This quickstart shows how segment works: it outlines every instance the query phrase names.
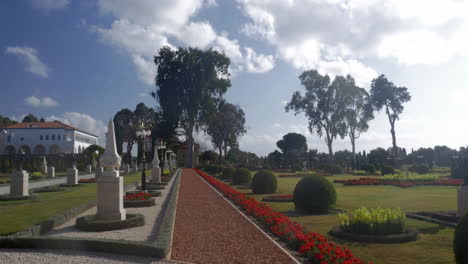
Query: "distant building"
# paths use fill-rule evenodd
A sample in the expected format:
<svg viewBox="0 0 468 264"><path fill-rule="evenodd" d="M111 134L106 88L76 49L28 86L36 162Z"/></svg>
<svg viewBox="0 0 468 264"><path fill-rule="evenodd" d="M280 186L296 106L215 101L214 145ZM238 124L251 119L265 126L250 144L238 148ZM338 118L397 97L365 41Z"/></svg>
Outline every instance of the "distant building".
<svg viewBox="0 0 468 264"><path fill-rule="evenodd" d="M81 153L89 146L97 143L98 136L63 123L58 121L44 122L20 123L0 128L0 154L10 154L19 153L21 150L26 153L33 154L64 154Z"/></svg>

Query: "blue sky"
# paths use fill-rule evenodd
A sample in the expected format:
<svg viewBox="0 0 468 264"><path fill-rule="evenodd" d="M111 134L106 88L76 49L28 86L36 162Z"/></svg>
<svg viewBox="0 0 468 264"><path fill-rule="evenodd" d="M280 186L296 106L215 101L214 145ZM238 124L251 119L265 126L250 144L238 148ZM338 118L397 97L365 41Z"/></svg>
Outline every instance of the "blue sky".
<svg viewBox="0 0 468 264"><path fill-rule="evenodd" d="M152 83L156 70L151 58L163 45L211 48L223 51L231 58L232 86L226 95L227 100L240 105L246 113L248 132L240 141L240 148L263 155L275 149L275 142L288 132L298 132L307 135L309 147L325 151L325 142L308 131L306 118L284 112L284 103L289 100L293 92L301 89L298 77L303 70L316 69L331 76L350 74L358 80L358 84L368 89L370 80L380 74L384 74L397 85L408 87L413 97L397 124L397 144L408 149L443 144L456 148L466 146L468 86L468 59L468 1L464 1L336 0L229 0L163 0L159 1L93 0L6 0L0 2L0 108L0 114L18 119L29 113L52 120L57 119L101 135L102 144L106 121L122 108L127 107L133 109L139 101L153 107L154 101L147 93L156 87ZM357 150L369 150L378 146L387 147L391 145L389 126L382 112L370 124L370 130L357 141ZM335 142L334 150L350 148L349 139ZM207 138L201 134L199 141L207 143Z"/></svg>

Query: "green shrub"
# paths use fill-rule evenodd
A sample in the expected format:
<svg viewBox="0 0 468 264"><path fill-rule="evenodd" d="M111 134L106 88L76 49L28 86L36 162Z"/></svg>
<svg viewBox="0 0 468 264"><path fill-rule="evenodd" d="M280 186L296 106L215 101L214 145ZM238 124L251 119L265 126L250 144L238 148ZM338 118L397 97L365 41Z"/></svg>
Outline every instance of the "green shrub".
<svg viewBox="0 0 468 264"><path fill-rule="evenodd" d="M467 212L460 220L455 231L453 246L456 262L458 264L464 264L468 263L468 214Z"/></svg>
<svg viewBox="0 0 468 264"><path fill-rule="evenodd" d="M382 166L381 172L382 176L388 174L395 174L395 171L393 167L387 165L383 165L385 166Z"/></svg>
<svg viewBox="0 0 468 264"><path fill-rule="evenodd" d="M259 170L254 176L252 180L252 190L254 194L268 194L275 193L277 188L277 179L273 172L266 170Z"/></svg>
<svg viewBox="0 0 468 264"><path fill-rule="evenodd" d="M246 185L251 183L251 174L249 170L245 168L239 168L237 169L236 169L235 173L232 179L232 184L235 185Z"/></svg>
<svg viewBox="0 0 468 264"><path fill-rule="evenodd" d="M302 209L312 213L323 213L334 207L337 197L336 191L334 185L323 177L316 175L309 175L304 177L296 184L293 195L295 207L298 209Z"/></svg>
<svg viewBox="0 0 468 264"><path fill-rule="evenodd" d="M340 220L340 227L343 231L360 234L373 235L381 235L400 234L405 232L406 224L406 216L405 212L398 208L394 209L388 208L372 208L370 209L363 207L357 209L351 214L342 213L338 215Z"/></svg>
<svg viewBox="0 0 468 264"><path fill-rule="evenodd" d="M412 164L408 169L409 171L418 173L419 174L425 174L429 172L429 167L424 164Z"/></svg>
<svg viewBox="0 0 468 264"><path fill-rule="evenodd" d="M359 170L355 170L353 173L353 175L360 176L366 176L368 175L366 171Z"/></svg>
<svg viewBox="0 0 468 264"><path fill-rule="evenodd" d="M218 174L222 173L223 167L219 165L213 164L214 165L209 165L204 169L208 172L215 175L212 175L216 177Z"/></svg>
<svg viewBox="0 0 468 264"><path fill-rule="evenodd" d="M369 164L365 166L364 169L366 172L372 174L370 173L375 173L376 169L374 165L373 164Z"/></svg>
<svg viewBox="0 0 468 264"><path fill-rule="evenodd" d="M329 173L334 174L343 174L343 169L340 165L333 163L326 163L321 166L321 170L322 170Z"/></svg>
<svg viewBox="0 0 468 264"><path fill-rule="evenodd" d="M229 180L227 179L231 180L233 177L236 171L234 168L230 167L225 167L222 172L222 174L221 178L224 180Z"/></svg>
<svg viewBox="0 0 468 264"><path fill-rule="evenodd" d="M291 166L291 172L294 173L298 171L302 171L302 167L298 164L295 164Z"/></svg>
<svg viewBox="0 0 468 264"><path fill-rule="evenodd" d="M30 179L33 180L41 179L45 177L41 172L32 172L30 176Z"/></svg>

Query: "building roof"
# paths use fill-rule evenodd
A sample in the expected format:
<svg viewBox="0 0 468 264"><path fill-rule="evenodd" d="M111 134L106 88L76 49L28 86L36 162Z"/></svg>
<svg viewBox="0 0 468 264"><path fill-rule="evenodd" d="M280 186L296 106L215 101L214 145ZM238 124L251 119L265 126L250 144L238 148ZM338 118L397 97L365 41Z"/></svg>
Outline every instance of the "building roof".
<svg viewBox="0 0 468 264"><path fill-rule="evenodd" d="M10 125L2 128L11 129L54 129L59 128L69 130L74 130L88 134L92 136L98 137L98 136L83 130L74 127L63 123L59 121L55 121L51 122L26 122Z"/></svg>

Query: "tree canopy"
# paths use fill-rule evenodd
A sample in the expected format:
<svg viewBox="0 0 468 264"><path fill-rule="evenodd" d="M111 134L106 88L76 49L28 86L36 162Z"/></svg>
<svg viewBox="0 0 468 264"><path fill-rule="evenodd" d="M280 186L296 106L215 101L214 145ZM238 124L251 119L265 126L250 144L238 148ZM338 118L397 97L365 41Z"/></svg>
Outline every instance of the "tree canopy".
<svg viewBox="0 0 468 264"><path fill-rule="evenodd" d="M12 120L6 117L4 117L0 115L0 127L3 127L15 124L19 123L18 122L14 120Z"/></svg>
<svg viewBox="0 0 468 264"><path fill-rule="evenodd" d="M159 50L159 54L153 58L157 68L157 75L155 79L156 91L151 93L156 100L160 107L163 121L175 127L181 127L184 131L190 146L191 165L194 166L193 151L193 147L194 141L193 136L194 130L197 130L206 124L211 113L215 111L224 94L230 86L229 71L230 59L223 54L210 49L205 51L194 48L180 48L177 50L173 50L169 47L164 47Z"/></svg>
<svg viewBox="0 0 468 264"><path fill-rule="evenodd" d="M325 140L327 144L330 156L333 156L332 144L334 139L338 137L344 138L346 131L344 98L342 90L343 86L341 85L342 79L337 76L332 83L328 75L323 76L316 70L310 70L302 73L299 77L302 85L307 90L303 96L299 91L294 92L291 100L285 107L286 112L294 110L295 114L304 113L309 121L309 129L312 133L315 132L321 137L325 134Z"/></svg>
<svg viewBox="0 0 468 264"><path fill-rule="evenodd" d="M395 123L399 118L400 114L403 112L404 108L403 104L411 100L411 96L406 87L398 87L387 79L384 75L380 75L372 81L370 93L370 101L374 109L378 111L385 109L391 128L392 142L393 150L393 158L395 158L396 153L395 153L397 146L395 132Z"/></svg>
<svg viewBox="0 0 468 264"><path fill-rule="evenodd" d="M294 133L289 133L285 135L284 134L283 138L276 143L278 148L282 151L284 157L291 167L294 165L300 165L301 157L304 156L307 150L307 142L306 138L302 134Z"/></svg>
<svg viewBox="0 0 468 264"><path fill-rule="evenodd" d="M31 122L39 122L39 119L35 116L33 114L29 114L25 116L22 121L23 123L26 122L30 123Z"/></svg>
<svg viewBox="0 0 468 264"><path fill-rule="evenodd" d="M238 138L246 133L245 122L245 115L242 109L238 106L228 103L222 102L218 107L218 109L215 113L211 115L207 123L206 132L209 135L214 146L219 152L219 157L221 158L224 149L224 158L226 158L228 148L234 148L238 147Z"/></svg>

